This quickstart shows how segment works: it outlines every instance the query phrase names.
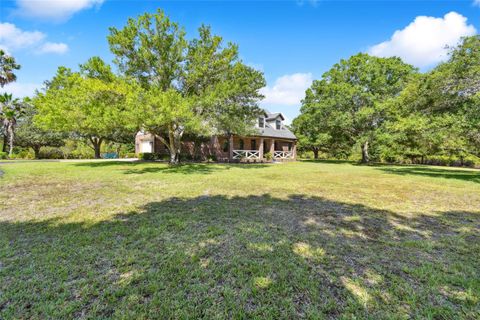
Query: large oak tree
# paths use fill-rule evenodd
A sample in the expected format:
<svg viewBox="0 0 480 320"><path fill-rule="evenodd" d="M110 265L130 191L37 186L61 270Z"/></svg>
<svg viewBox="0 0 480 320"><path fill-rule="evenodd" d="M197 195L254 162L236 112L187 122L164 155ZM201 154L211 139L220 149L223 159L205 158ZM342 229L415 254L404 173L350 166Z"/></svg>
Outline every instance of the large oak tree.
<svg viewBox="0 0 480 320"><path fill-rule="evenodd" d="M47 83L45 92L40 93L34 98L32 103L37 107L38 113L35 117L35 123L46 129L51 129L87 139L90 143L96 158L100 158L101 144L107 140L114 140L120 130L123 132L130 131L134 132L137 126L130 116L136 112L132 109L137 105L137 89L136 85L114 76L109 67L99 58L92 58L85 64L80 66L81 72L73 72L69 69L63 67L59 68L55 77Z"/></svg>
<svg viewBox="0 0 480 320"><path fill-rule="evenodd" d="M170 152L170 163L178 163L183 135L239 134L248 132L260 111L256 103L262 96L258 90L266 85L262 73L244 64L239 58L237 46L231 43L225 44L220 36L213 35L209 27L205 26L200 27L198 37L187 42L184 30L159 10L156 14L144 14L135 19L129 19L125 27L121 29L110 28L109 43L120 71L124 76L136 79L144 91L138 105L138 121L143 129L158 136Z"/></svg>
<svg viewBox="0 0 480 320"><path fill-rule="evenodd" d="M432 70L415 78L398 96L388 102L389 108L394 114L385 126L384 131L388 141L387 146L391 152L411 158L420 157L424 159L430 156L455 156L461 159L470 154L480 155L480 36L473 36L462 39L458 46L451 48L448 59Z"/></svg>
<svg viewBox="0 0 480 320"><path fill-rule="evenodd" d="M15 134L15 144L22 147L28 147L32 148L36 159L38 159L40 155L40 149L47 146L54 147L59 147L64 145L64 141L66 137L64 133L56 131L43 129L34 123L34 116L38 113L34 105L30 103L26 103L24 112L17 122L17 128Z"/></svg>
<svg viewBox="0 0 480 320"><path fill-rule="evenodd" d="M305 99L302 101L301 114L295 122L299 136L306 141L305 143L313 148L324 147L332 153L338 152L342 153L355 144L360 144L362 149L362 162L369 162L369 146L375 139L376 130L384 123L388 115L384 102L400 93L416 71L414 67L403 62L398 58L380 58L361 53L353 56L334 65L330 70L323 74L322 79L314 81L311 87L307 90Z"/></svg>

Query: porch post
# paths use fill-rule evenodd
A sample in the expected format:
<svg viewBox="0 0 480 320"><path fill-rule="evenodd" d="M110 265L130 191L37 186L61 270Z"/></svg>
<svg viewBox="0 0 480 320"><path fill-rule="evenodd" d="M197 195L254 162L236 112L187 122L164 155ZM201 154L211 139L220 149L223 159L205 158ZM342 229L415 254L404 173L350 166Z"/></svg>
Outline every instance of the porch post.
<svg viewBox="0 0 480 320"><path fill-rule="evenodd" d="M222 150L219 148L221 148L218 140L218 136L214 135L216 136L212 136L210 142L209 151L210 155L214 155L215 157L220 158L221 156L219 151Z"/></svg>
<svg viewBox="0 0 480 320"><path fill-rule="evenodd" d="M232 133L229 137L229 159L230 161L233 160L233 137Z"/></svg>
<svg viewBox="0 0 480 320"><path fill-rule="evenodd" d="M275 147L275 140L273 139L271 139L270 150L270 152L273 158L274 155Z"/></svg>
<svg viewBox="0 0 480 320"><path fill-rule="evenodd" d="M296 160L297 154L297 142L295 141L294 140L292 152L292 156L293 160Z"/></svg>
<svg viewBox="0 0 480 320"><path fill-rule="evenodd" d="M260 138L259 151L259 159L262 160L264 156L263 152L264 146L264 138Z"/></svg>

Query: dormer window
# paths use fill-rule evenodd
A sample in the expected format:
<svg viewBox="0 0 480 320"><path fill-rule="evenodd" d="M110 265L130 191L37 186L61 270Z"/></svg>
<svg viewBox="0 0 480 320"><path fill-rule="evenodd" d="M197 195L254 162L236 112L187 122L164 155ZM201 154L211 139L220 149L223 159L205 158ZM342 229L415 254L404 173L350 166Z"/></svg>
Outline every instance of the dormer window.
<svg viewBox="0 0 480 320"><path fill-rule="evenodd" d="M276 130L280 130L281 128L281 121L280 120L276 120Z"/></svg>
<svg viewBox="0 0 480 320"><path fill-rule="evenodd" d="M259 128L264 128L265 126L265 118L263 117L259 117L258 120L258 124Z"/></svg>

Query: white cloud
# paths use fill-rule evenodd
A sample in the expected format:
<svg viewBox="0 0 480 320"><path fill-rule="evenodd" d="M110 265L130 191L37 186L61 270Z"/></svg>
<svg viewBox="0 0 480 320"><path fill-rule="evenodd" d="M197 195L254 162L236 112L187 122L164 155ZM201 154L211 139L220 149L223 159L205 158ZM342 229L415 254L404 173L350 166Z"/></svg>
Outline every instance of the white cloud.
<svg viewBox="0 0 480 320"><path fill-rule="evenodd" d="M0 48L10 53L11 52L24 49L28 49L40 54L47 53L63 54L68 50L68 46L66 44L62 43L44 42L47 35L39 31L26 31L22 30L11 23L0 23Z"/></svg>
<svg viewBox="0 0 480 320"><path fill-rule="evenodd" d="M43 33L38 31L24 31L18 28L14 24L8 23L0 23L0 47L4 48L9 51L13 51L29 47L36 45L42 41L47 36Z"/></svg>
<svg viewBox="0 0 480 320"><path fill-rule="evenodd" d="M266 97L262 102L262 105L270 105L293 106L299 105L305 94L306 89L312 84L312 73L294 73L296 74L285 75L279 78L277 78L273 86L267 86L261 89L261 93Z"/></svg>
<svg viewBox="0 0 480 320"><path fill-rule="evenodd" d="M42 84L32 83L27 83L16 82L8 84L5 87L0 90L0 92L6 92L10 93L16 98L30 97L34 95L36 89L41 89L43 85Z"/></svg>
<svg viewBox="0 0 480 320"><path fill-rule="evenodd" d="M390 40L377 44L370 48L369 52L373 55L382 57L399 56L406 62L419 67L427 67L442 61L447 57L448 50L446 46L455 46L459 41L461 37L468 36L476 34L475 26L467 24L467 18L455 12L450 12L442 18L423 16L418 16L404 29L395 31Z"/></svg>
<svg viewBox="0 0 480 320"><path fill-rule="evenodd" d="M62 43L58 43L46 42L38 48L37 53L51 53L62 54L67 52L68 51L68 47L66 44Z"/></svg>
<svg viewBox="0 0 480 320"><path fill-rule="evenodd" d="M95 6L100 6L105 0L16 0L18 9L17 9L16 13L23 16L45 19L51 19L59 21L65 20L69 18L74 14L82 10L89 9Z"/></svg>
<svg viewBox="0 0 480 320"><path fill-rule="evenodd" d="M480 0L473 0L473 5L475 6L479 6L480 8Z"/></svg>

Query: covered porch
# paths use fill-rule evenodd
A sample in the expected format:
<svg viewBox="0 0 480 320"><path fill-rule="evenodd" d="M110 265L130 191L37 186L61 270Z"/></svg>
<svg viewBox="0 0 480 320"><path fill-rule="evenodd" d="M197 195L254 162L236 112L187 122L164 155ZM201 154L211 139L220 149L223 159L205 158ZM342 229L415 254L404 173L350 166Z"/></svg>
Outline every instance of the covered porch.
<svg viewBox="0 0 480 320"><path fill-rule="evenodd" d="M229 159L236 161L245 160L249 161L256 160L265 160L268 153L271 155L271 159L277 161L296 160L296 140L282 139L262 137L243 137L231 136L229 139Z"/></svg>

